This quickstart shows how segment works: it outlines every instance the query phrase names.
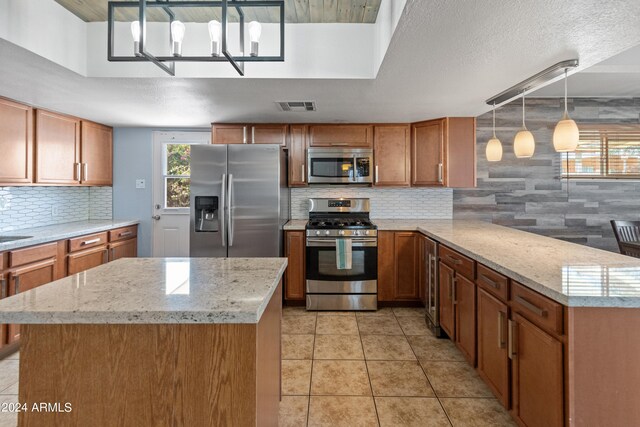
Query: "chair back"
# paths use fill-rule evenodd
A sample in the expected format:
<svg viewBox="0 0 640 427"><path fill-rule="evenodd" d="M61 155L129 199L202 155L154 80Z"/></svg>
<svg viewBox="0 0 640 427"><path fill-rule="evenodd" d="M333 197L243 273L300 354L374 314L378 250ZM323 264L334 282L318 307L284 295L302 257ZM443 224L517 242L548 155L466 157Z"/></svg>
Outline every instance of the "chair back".
<svg viewBox="0 0 640 427"><path fill-rule="evenodd" d="M629 256L640 257L640 251L636 248L624 244L629 242L640 243L640 221L626 221L612 220L611 224L621 253Z"/></svg>

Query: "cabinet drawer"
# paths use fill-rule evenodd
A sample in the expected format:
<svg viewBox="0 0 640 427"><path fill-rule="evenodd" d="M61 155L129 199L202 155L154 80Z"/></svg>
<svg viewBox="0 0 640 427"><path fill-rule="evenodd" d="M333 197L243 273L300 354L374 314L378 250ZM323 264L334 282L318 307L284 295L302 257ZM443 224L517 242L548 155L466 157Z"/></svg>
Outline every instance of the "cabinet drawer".
<svg viewBox="0 0 640 427"><path fill-rule="evenodd" d="M440 246L439 251L439 256L441 261L454 269L457 273L461 274L471 280L475 280L475 261L445 246Z"/></svg>
<svg viewBox="0 0 640 427"><path fill-rule="evenodd" d="M556 302L531 290L520 284L512 281L511 290L512 309L516 312L522 315L538 326L551 332L559 334L563 334L563 306Z"/></svg>
<svg viewBox="0 0 640 427"><path fill-rule="evenodd" d="M107 232L103 232L99 233L78 237L69 240L68 252L74 252L98 246L107 243Z"/></svg>
<svg viewBox="0 0 640 427"><path fill-rule="evenodd" d="M69 254L68 259L68 275L72 275L98 266L108 262L108 249L106 245L75 253Z"/></svg>
<svg viewBox="0 0 640 427"><path fill-rule="evenodd" d="M57 243L52 243L11 251L9 258L9 266L14 267L19 266L49 258L57 257Z"/></svg>
<svg viewBox="0 0 640 427"><path fill-rule="evenodd" d="M109 231L109 242L114 242L132 238L137 236L137 226L131 226L125 227Z"/></svg>
<svg viewBox="0 0 640 427"><path fill-rule="evenodd" d="M483 289L505 302L508 300L508 278L501 274L481 264L477 264L477 274L476 283Z"/></svg>

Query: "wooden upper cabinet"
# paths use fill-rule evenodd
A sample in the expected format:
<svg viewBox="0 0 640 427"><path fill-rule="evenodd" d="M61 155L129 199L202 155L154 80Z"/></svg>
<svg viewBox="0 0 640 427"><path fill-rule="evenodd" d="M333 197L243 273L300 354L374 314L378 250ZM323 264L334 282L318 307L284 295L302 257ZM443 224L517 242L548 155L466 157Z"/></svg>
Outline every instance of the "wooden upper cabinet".
<svg viewBox="0 0 640 427"><path fill-rule="evenodd" d="M282 146L287 146L288 134L289 125L283 124L259 124L255 125L252 125L250 134L251 140L250 142L254 144L278 144Z"/></svg>
<svg viewBox="0 0 640 427"><path fill-rule="evenodd" d="M309 125L309 147L356 147L367 148L372 146L374 130L373 125L355 124L344 125L324 124L319 124L315 125Z"/></svg>
<svg viewBox="0 0 640 427"><path fill-rule="evenodd" d="M238 144L249 143L248 136L248 126L244 124L212 124L212 144Z"/></svg>
<svg viewBox="0 0 640 427"><path fill-rule="evenodd" d="M16 184L31 183L33 176L33 111L31 107L0 98L0 154L0 184Z"/></svg>
<svg viewBox="0 0 640 427"><path fill-rule="evenodd" d="M306 157L307 141L308 127L305 125L290 125L290 136L288 157L289 161L289 186L294 187L307 186L307 170Z"/></svg>
<svg viewBox="0 0 640 427"><path fill-rule="evenodd" d="M80 119L43 110L36 110L36 171L35 182L41 184L77 184L80 180Z"/></svg>
<svg viewBox="0 0 640 427"><path fill-rule="evenodd" d="M113 147L113 128L87 121L81 121L81 161L82 165L81 174L81 183L89 185L112 185Z"/></svg>
<svg viewBox="0 0 640 427"><path fill-rule="evenodd" d="M444 177L446 172L444 162L446 145L445 145L446 119L439 119L413 124L412 127L411 156L412 160L411 169L412 173L411 182L412 186L445 186L446 184Z"/></svg>
<svg viewBox="0 0 640 427"><path fill-rule="evenodd" d="M411 185L416 186L476 187L476 157L475 118L469 117L451 117L421 122L412 124L411 148L412 164L412 174Z"/></svg>
<svg viewBox="0 0 640 427"><path fill-rule="evenodd" d="M287 300L292 300L305 301L305 289L306 280L305 275L305 231L285 231L285 252L288 259L288 266L285 272L285 287L284 298Z"/></svg>
<svg viewBox="0 0 640 427"><path fill-rule="evenodd" d="M411 182L410 169L411 171L410 129L410 125L376 125L374 128L374 159L375 163L374 176L374 186L409 186Z"/></svg>

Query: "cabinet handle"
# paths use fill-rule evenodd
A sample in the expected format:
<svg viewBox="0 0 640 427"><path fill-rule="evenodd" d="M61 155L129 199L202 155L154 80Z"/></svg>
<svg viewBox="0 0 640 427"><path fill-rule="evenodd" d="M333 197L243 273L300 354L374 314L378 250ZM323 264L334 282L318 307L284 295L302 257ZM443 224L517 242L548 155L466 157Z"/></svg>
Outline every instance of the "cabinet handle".
<svg viewBox="0 0 640 427"><path fill-rule="evenodd" d="M512 320L508 320L508 355L509 359L513 359L516 355L515 342L516 336L515 325L516 327L516 322Z"/></svg>
<svg viewBox="0 0 640 427"><path fill-rule="evenodd" d="M100 242L101 240L100 238L97 238L93 239L81 242L81 245L87 245Z"/></svg>
<svg viewBox="0 0 640 427"><path fill-rule="evenodd" d="M7 297L8 293L8 291L7 280L4 278L0 280L1 292L1 297L2 299Z"/></svg>
<svg viewBox="0 0 640 427"><path fill-rule="evenodd" d="M81 181L81 163L74 163L75 170L74 179L76 181Z"/></svg>
<svg viewBox="0 0 640 427"><path fill-rule="evenodd" d="M518 295L516 296L515 297L515 301L530 311L536 314L541 317L546 317L547 315L547 311L531 303L522 297Z"/></svg>
<svg viewBox="0 0 640 427"><path fill-rule="evenodd" d="M505 313L499 310L498 315L498 348L504 348L505 344L504 339L504 321Z"/></svg>
<svg viewBox="0 0 640 427"><path fill-rule="evenodd" d="M375 167L375 183L377 184L379 181L379 168L377 164Z"/></svg>
<svg viewBox="0 0 640 427"><path fill-rule="evenodd" d="M15 276L14 279L14 283L15 287L14 287L16 296L20 291L20 276Z"/></svg>
<svg viewBox="0 0 640 427"><path fill-rule="evenodd" d="M103 252L103 263L105 264L109 262L109 258L108 260L109 255L109 251L106 247Z"/></svg>
<svg viewBox="0 0 640 427"><path fill-rule="evenodd" d="M500 285L499 283L494 281L485 275L484 274L480 274L480 278L487 284L492 287L496 289L500 289Z"/></svg>
<svg viewBox="0 0 640 427"><path fill-rule="evenodd" d="M112 247L111 250L111 257L110 261L114 261L115 259L115 248Z"/></svg>
<svg viewBox="0 0 640 427"><path fill-rule="evenodd" d="M452 256L447 254L448 255L445 255L446 258L451 261L454 265L458 265L462 263L462 261Z"/></svg>
<svg viewBox="0 0 640 427"><path fill-rule="evenodd" d="M442 183L443 181L443 165L444 164L440 163L438 165L438 182Z"/></svg>
<svg viewBox="0 0 640 427"><path fill-rule="evenodd" d="M88 163L82 163L83 167L83 172L82 181L88 181Z"/></svg>
<svg viewBox="0 0 640 427"><path fill-rule="evenodd" d="M255 126L252 126L251 131L251 139L252 137L251 142L253 144L255 144Z"/></svg>
<svg viewBox="0 0 640 427"><path fill-rule="evenodd" d="M118 234L118 237L125 237L130 235L133 233L130 231L125 231L123 232Z"/></svg>
<svg viewBox="0 0 640 427"><path fill-rule="evenodd" d="M303 183L306 182L305 169L305 165L303 164L301 165L302 181Z"/></svg>
<svg viewBox="0 0 640 427"><path fill-rule="evenodd" d="M331 143L330 146L345 146L349 145L349 143Z"/></svg>
<svg viewBox="0 0 640 427"><path fill-rule="evenodd" d="M246 144L247 142L247 130L245 125L243 128L243 144Z"/></svg>
<svg viewBox="0 0 640 427"><path fill-rule="evenodd" d="M455 305L457 304L457 295L456 278L453 278L451 282L452 294L452 304Z"/></svg>

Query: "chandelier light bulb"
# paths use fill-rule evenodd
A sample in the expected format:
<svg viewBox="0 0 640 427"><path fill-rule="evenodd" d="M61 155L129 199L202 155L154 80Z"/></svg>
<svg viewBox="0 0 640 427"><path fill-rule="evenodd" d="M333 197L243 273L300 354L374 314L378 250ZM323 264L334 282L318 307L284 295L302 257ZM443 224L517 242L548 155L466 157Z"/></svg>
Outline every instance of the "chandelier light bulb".
<svg viewBox="0 0 640 427"><path fill-rule="evenodd" d="M171 26L172 50L172 56L182 56L182 44L184 37L186 28L184 24L180 21L172 21Z"/></svg>
<svg viewBox="0 0 640 427"><path fill-rule="evenodd" d="M222 27L220 22L216 20L211 20L208 24L208 28L211 41L211 55L216 57L220 55L220 43L221 37Z"/></svg>
<svg viewBox="0 0 640 427"><path fill-rule="evenodd" d="M575 151L579 143L579 130L574 120L569 118L567 104L567 69L565 69L565 84L564 101L565 107L563 117L557 124L554 130L553 137L553 144L556 152L571 152Z"/></svg>
<svg viewBox="0 0 640 427"><path fill-rule="evenodd" d="M258 21L252 21L248 24L249 36L251 44L250 56L258 56L259 40L261 36L262 26Z"/></svg>
<svg viewBox="0 0 640 427"><path fill-rule="evenodd" d="M141 33L140 22L138 21L133 21L130 26L133 42L133 49L135 57L140 55L139 49L139 45Z"/></svg>

